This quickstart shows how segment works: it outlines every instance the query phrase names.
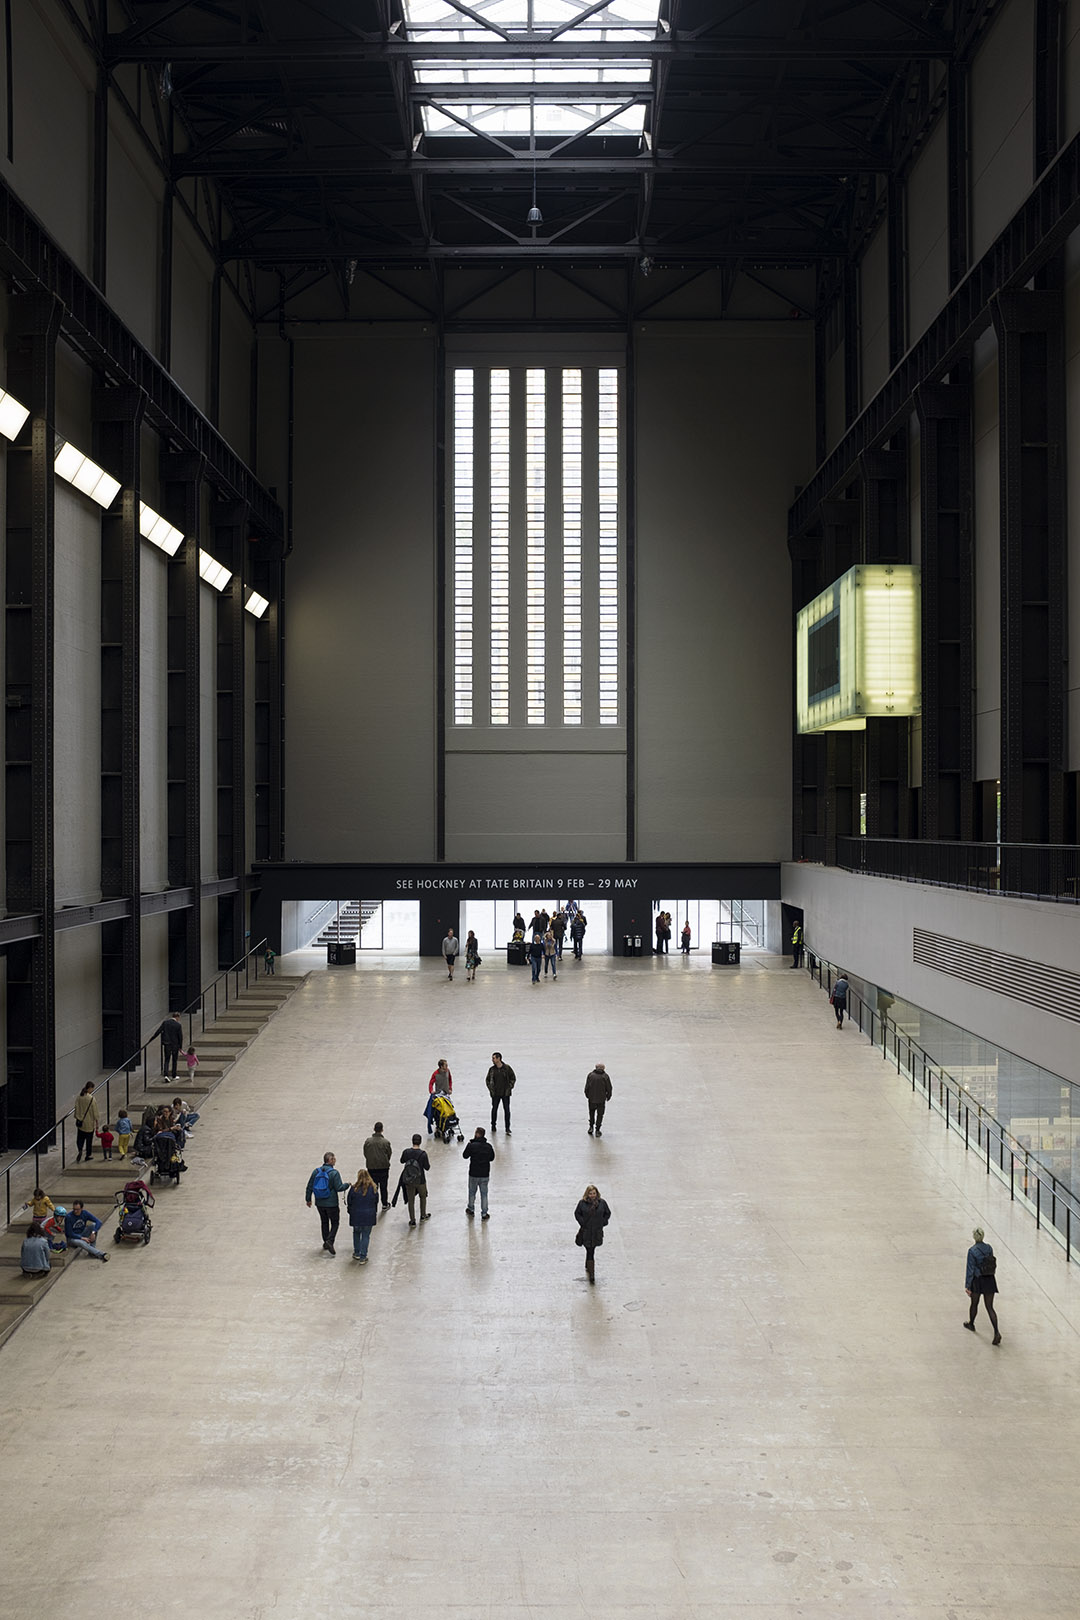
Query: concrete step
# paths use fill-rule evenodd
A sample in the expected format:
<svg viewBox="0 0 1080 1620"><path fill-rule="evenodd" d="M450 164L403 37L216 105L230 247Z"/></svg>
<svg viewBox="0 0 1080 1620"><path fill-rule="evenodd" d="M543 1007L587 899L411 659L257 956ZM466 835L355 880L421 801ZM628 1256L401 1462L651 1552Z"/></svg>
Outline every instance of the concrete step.
<svg viewBox="0 0 1080 1620"><path fill-rule="evenodd" d="M180 1095L187 1099L207 1095L215 1089L216 1082L221 1079L226 1071L210 1068L206 1070L200 1067L201 1078L199 1082L184 1081L182 1086L177 1082L169 1081L150 1084L142 1095L152 1102L171 1101L173 1097ZM145 1107L146 1103L141 1103L140 1110Z"/></svg>
<svg viewBox="0 0 1080 1620"><path fill-rule="evenodd" d="M0 1267L19 1268L21 1247L29 1220L0 1234ZM51 1260L52 1267L61 1269L74 1258L70 1250L58 1253L54 1253Z"/></svg>
<svg viewBox="0 0 1080 1620"><path fill-rule="evenodd" d="M112 1180L94 1180L83 1174L84 1167L80 1166L54 1180L50 1180L47 1191L54 1204L70 1210L74 1201L78 1200L104 1223L112 1212L115 1192L120 1191L128 1180L141 1179L149 1184L148 1171L143 1171L141 1177L126 1162Z"/></svg>
<svg viewBox="0 0 1080 1620"><path fill-rule="evenodd" d="M30 1306L16 1302L0 1304L0 1346L2 1346L25 1317L29 1314Z"/></svg>
<svg viewBox="0 0 1080 1620"><path fill-rule="evenodd" d="M19 1272L7 1267L0 1267L0 1305L9 1304L21 1305L25 1308L36 1304L45 1292L57 1282L61 1268L51 1271L48 1277L37 1279L25 1277ZM88 1256L84 1256L88 1263L100 1264Z"/></svg>
<svg viewBox="0 0 1080 1620"><path fill-rule="evenodd" d="M203 1042L200 1042L197 1049L201 1055L205 1047L208 1055L221 1053L234 1054L238 1048L243 1048L247 1043L246 1033L229 1028L223 1029L213 1025L213 1032L208 1031Z"/></svg>

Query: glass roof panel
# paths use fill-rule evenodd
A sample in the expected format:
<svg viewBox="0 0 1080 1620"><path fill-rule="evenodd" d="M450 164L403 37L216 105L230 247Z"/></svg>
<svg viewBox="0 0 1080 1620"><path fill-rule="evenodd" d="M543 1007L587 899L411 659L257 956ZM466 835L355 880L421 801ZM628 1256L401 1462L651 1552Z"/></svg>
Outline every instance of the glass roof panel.
<svg viewBox="0 0 1080 1620"><path fill-rule="evenodd" d="M495 105L455 101L452 105L456 119L436 105L422 108L426 133L433 135L445 134L467 137L469 132L458 119L466 120L484 133L527 136L534 130L536 134L563 135L582 132L604 117L607 121L595 132L597 136L612 134L638 136L643 132L645 108L641 103L624 108L620 103L538 103L535 108L535 125L530 103L509 104L501 102Z"/></svg>

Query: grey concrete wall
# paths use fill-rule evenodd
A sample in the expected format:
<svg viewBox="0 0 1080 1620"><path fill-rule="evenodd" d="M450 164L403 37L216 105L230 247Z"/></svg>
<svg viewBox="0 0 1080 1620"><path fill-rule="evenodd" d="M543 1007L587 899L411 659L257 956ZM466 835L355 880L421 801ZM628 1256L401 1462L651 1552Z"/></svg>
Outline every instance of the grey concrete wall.
<svg viewBox="0 0 1080 1620"><path fill-rule="evenodd" d="M788 904L803 908L808 948L892 992L1074 1082L1080 1079L1075 1023L913 962L911 937L915 926L1041 963L1077 971L1077 926L1074 907L976 894L854 875L845 871L791 863L782 870L782 897Z"/></svg>
<svg viewBox="0 0 1080 1620"><path fill-rule="evenodd" d="M1068 561L1067 565L1068 601L1067 725L1068 733L1066 769L1080 770L1080 234L1078 230L1069 240L1066 257L1068 267L1065 297L1066 336L1066 375L1069 454L1065 457L1068 483Z"/></svg>
<svg viewBox="0 0 1080 1620"><path fill-rule="evenodd" d="M106 289L111 305L144 345L156 352L158 347L161 258L160 251L161 211L164 183L152 158L128 120L115 106L111 115L108 187L108 255Z"/></svg>
<svg viewBox="0 0 1080 1620"><path fill-rule="evenodd" d="M55 794L54 839L56 904L90 903L101 896L101 680L100 508L60 480L55 491L54 746Z"/></svg>
<svg viewBox="0 0 1080 1620"><path fill-rule="evenodd" d="M864 404L878 392L889 372L888 273L888 226L883 222L877 229L867 247L859 269L859 310L861 382L860 399Z"/></svg>
<svg viewBox="0 0 1080 1620"><path fill-rule="evenodd" d="M295 548L288 569L286 621L286 736L287 852L289 859L432 859L435 852L435 599L434 334L427 328L316 332L296 340Z"/></svg>
<svg viewBox="0 0 1080 1620"><path fill-rule="evenodd" d="M637 334L637 853L640 860L768 860L781 858L790 850L791 582L785 519L795 488L812 470L812 333L808 322L742 326L701 325L672 331L647 328Z"/></svg>
<svg viewBox="0 0 1080 1620"><path fill-rule="evenodd" d="M947 182L947 124L942 116L913 167L907 183L906 206L908 341L912 344L922 335L942 308L948 296Z"/></svg>
<svg viewBox="0 0 1080 1620"><path fill-rule="evenodd" d="M1032 186L1034 141L1032 98L1034 59L1034 0L1007 0L972 63L969 93L970 123L971 244L973 261L982 255L1019 207Z"/></svg>
<svg viewBox="0 0 1080 1620"><path fill-rule="evenodd" d="M57 1116L65 1112L88 1079L96 1079L102 1072L101 1039L101 961L99 932L94 926L61 931L57 936L55 965L58 1007L63 1013L56 1018L56 1094Z"/></svg>
<svg viewBox="0 0 1080 1620"><path fill-rule="evenodd" d="M281 909L281 953L299 949L309 944L315 934L321 931L335 915L336 903L319 900L284 902Z"/></svg>

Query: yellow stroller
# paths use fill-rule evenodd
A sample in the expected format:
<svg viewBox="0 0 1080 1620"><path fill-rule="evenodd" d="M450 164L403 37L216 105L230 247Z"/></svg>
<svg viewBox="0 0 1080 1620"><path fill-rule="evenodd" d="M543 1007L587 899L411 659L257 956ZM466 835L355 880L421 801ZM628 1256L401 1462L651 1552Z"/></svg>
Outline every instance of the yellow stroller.
<svg viewBox="0 0 1080 1620"><path fill-rule="evenodd" d="M432 1098L432 1116L435 1136L447 1143L453 1142L456 1131L459 1142L464 1140L450 1095L436 1094Z"/></svg>

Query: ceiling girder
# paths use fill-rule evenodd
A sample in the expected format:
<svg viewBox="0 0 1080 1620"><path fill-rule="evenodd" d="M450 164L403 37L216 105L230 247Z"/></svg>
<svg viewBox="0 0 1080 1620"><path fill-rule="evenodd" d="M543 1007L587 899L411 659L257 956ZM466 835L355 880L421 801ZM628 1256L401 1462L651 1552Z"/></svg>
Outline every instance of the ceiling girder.
<svg viewBox="0 0 1080 1620"><path fill-rule="evenodd" d="M280 160L266 149L248 154L224 155L191 161L179 153L173 172L174 181L202 175L219 180L259 181L269 184L333 180L359 183L373 179L416 174L465 180L488 176L532 176L533 160L526 152L508 158L442 159L417 156L377 160ZM820 180L823 176L888 172L890 166L886 152L873 159L860 152L826 151L810 159L790 157L784 152L735 154L714 158L703 155L690 160L648 154L591 158L562 154L549 160L538 154L536 164L537 176L605 176L650 174L655 176L702 177L764 175L780 180Z"/></svg>

